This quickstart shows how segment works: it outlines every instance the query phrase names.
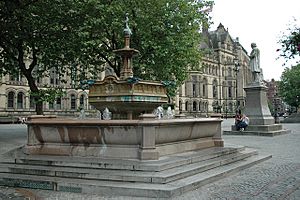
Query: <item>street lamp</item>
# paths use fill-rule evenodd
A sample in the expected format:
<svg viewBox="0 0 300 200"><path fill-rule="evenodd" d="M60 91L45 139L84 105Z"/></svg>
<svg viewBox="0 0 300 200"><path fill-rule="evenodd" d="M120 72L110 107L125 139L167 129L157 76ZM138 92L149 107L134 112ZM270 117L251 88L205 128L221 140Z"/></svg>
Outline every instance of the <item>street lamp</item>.
<svg viewBox="0 0 300 200"><path fill-rule="evenodd" d="M236 76L236 89L235 87L236 91L235 90L236 94L236 108L237 110L239 106L238 97L238 88L237 90L238 86L238 78L237 76L240 69L240 67L239 60L236 58L234 58L233 61L234 65L234 69Z"/></svg>

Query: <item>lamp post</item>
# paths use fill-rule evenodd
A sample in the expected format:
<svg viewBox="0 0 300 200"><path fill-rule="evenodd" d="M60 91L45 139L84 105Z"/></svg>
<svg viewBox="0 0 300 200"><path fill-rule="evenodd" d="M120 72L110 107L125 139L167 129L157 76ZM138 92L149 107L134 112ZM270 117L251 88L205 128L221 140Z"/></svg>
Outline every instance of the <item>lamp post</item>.
<svg viewBox="0 0 300 200"><path fill-rule="evenodd" d="M236 85L235 89L236 89L235 91L236 95L235 93L236 97L236 110L237 110L239 106L238 97L238 73L240 69L240 67L239 60L236 58L234 58L233 61L234 65L234 69L236 76L236 83L235 87Z"/></svg>

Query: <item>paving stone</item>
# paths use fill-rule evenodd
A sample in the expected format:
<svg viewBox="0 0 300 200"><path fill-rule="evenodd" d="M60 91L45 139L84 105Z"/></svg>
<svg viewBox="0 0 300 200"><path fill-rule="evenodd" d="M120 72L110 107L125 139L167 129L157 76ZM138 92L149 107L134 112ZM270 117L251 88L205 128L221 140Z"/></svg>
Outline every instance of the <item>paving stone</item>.
<svg viewBox="0 0 300 200"><path fill-rule="evenodd" d="M223 136L225 143L237 144L257 149L259 153L268 154L272 154L274 158L246 169L238 173L204 186L196 190L188 192L183 195L171 198L175 200L189 200L194 199L213 200L217 199L224 200L251 200L255 199L296 200L300 199L300 136L300 124L283 124L284 128L293 130L291 134L278 136L271 138L256 136ZM38 196L46 200L74 199L95 200L145 200L150 198L119 196L116 197L110 196L104 197L100 195L84 194L35 190L31 190ZM19 145L26 141L26 137L24 137L24 132L20 139L13 139L16 135L9 140L2 141L2 134L0 125L0 152L2 153ZM4 187L0 187L0 199L6 197L12 197L18 200L22 197L14 196L15 190ZM233 119L225 120L222 125L223 130L230 130ZM13 127L10 131L14 130L21 134L20 130L27 131L22 127Z"/></svg>

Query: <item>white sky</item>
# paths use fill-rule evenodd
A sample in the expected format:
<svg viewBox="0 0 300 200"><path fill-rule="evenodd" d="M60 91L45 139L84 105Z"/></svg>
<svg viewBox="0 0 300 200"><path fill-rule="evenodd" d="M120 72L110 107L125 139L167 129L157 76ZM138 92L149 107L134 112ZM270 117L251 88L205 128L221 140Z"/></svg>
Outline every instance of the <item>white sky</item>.
<svg viewBox="0 0 300 200"><path fill-rule="evenodd" d="M279 54L276 50L281 47L277 42L281 37L283 32L286 32L290 24L294 24L294 17L297 21L297 24L300 25L300 0L287 0L283 1L279 0L214 0L215 4L210 15L214 24L212 26L209 30L215 30L219 23L223 24L225 28L228 28L229 33L233 39L239 36L239 41L249 54L251 51L251 43L255 42L260 50L261 65L264 75L264 79L269 80L273 78L276 80L280 80L281 73L285 69L282 65L285 61L282 59L276 60ZM287 65L295 64L295 62Z"/></svg>

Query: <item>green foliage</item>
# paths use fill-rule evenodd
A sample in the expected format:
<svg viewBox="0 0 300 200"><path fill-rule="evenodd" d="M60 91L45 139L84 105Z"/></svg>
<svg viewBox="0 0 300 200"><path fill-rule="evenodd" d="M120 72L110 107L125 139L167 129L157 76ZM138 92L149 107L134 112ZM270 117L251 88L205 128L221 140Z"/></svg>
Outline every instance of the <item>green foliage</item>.
<svg viewBox="0 0 300 200"><path fill-rule="evenodd" d="M37 92L30 92L30 94L33 98L34 97L36 103L41 102L53 102L59 97L61 97L65 95L67 93L61 89L50 88L48 89L42 89Z"/></svg>
<svg viewBox="0 0 300 200"><path fill-rule="evenodd" d="M298 108L300 104L300 64L296 65L298 66L294 66L290 69L291 68L286 68L283 73L281 77L281 80L279 84L279 88L280 96L283 97L284 101L290 105L295 107Z"/></svg>
<svg viewBox="0 0 300 200"><path fill-rule="evenodd" d="M119 74L121 60L114 55L113 50L125 47L123 35L125 13L129 13L129 25L133 33L131 40L131 46L139 50L140 54L134 61L134 76L149 80L167 80L174 81L178 85L182 84L186 77L189 68L198 68L201 56L199 46L201 40L199 31L201 27L208 24L208 14L200 11L213 3L208 0L176 0L172 1L166 0L125 0L121 1L101 0L47 0L39 1L33 0L15 1L5 0L0 2L0 74L16 74L21 72L26 78L32 92L42 96L34 80L49 75L49 69L54 68L61 77L65 74L72 75L72 69L76 68L79 75L78 81L86 80L85 74L90 73L97 75L104 63L110 65ZM44 98L39 95L40 101Z"/></svg>
<svg viewBox="0 0 300 200"><path fill-rule="evenodd" d="M291 25L291 26L288 30L289 33L285 35L283 35L279 42L281 45L281 49L278 49L278 52L279 50L281 54L279 55L281 56L287 60L297 58L295 57L300 55L300 27L299 27L296 25ZM296 23L296 20L295 21Z"/></svg>

